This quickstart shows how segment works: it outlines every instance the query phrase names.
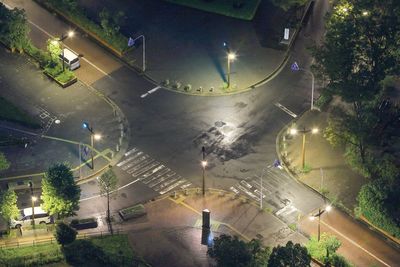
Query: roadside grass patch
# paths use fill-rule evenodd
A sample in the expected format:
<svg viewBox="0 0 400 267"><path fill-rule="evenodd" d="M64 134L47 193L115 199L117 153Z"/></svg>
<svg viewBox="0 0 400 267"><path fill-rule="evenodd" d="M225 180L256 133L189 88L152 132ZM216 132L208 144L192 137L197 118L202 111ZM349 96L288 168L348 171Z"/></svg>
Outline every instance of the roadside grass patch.
<svg viewBox="0 0 400 267"><path fill-rule="evenodd" d="M43 244L39 245L22 247L14 248L8 248L0 249L0 266L36 266L59 262L63 261L64 256L59 245L55 243L48 244Z"/></svg>
<svg viewBox="0 0 400 267"><path fill-rule="evenodd" d="M186 6L204 11L218 14L236 18L246 20L252 20L254 17L261 0L163 0L168 2L181 5Z"/></svg>
<svg viewBox="0 0 400 267"><path fill-rule="evenodd" d="M0 120L2 120L21 124L28 127L36 129L40 128L40 126L39 122L27 114L27 113L20 109L16 106L2 97L0 97Z"/></svg>

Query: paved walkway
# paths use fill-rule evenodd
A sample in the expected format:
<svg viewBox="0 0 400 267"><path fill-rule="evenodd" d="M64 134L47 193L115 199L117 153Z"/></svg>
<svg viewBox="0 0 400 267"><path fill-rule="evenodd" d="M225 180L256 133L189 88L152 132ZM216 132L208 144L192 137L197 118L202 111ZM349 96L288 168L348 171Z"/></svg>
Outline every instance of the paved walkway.
<svg viewBox="0 0 400 267"><path fill-rule="evenodd" d="M306 146L305 163L312 168L309 173L301 173L301 164L302 134L293 137L288 134L288 128L284 129L278 139L279 152L286 166L298 180L317 191L325 193L334 203L352 214L355 206L357 205L356 198L361 187L366 181L363 177L351 170L344 160L343 153L343 148L332 148L323 136L323 131L327 125L328 113L313 111L308 111L299 118L291 127L299 129L318 127L320 132L314 135L309 132L306 136ZM335 209L331 212L325 212L321 218L321 232L329 232L341 239L343 246L339 249L339 253L358 266L368 266L372 265L383 266L397 266L400 261L400 251L385 241L382 237L339 210ZM316 235L318 227L317 220L311 221L306 215L299 223L299 230L308 235Z"/></svg>

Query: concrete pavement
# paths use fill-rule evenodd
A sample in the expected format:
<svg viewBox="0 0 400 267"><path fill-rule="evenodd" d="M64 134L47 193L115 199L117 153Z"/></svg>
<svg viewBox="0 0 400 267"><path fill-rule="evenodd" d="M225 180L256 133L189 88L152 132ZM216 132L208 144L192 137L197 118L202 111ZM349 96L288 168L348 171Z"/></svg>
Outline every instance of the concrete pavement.
<svg viewBox="0 0 400 267"><path fill-rule="evenodd" d="M366 181L362 176L354 172L345 162L343 148L332 148L323 136L323 132L327 125L327 113L315 111L307 111L300 118L283 129L278 139L278 152L282 157L284 163L296 179L317 191L322 192L336 205L353 215L354 208L357 204L356 197L361 187ZM321 217L321 232L330 232L339 238L343 244L338 252L358 266L397 266L400 261L400 253L399 249L380 235L370 229L363 223L357 221L338 209L334 209L331 213L325 212ZM302 135L292 136L288 135L289 126L300 129L318 127L320 131L314 135L310 133L306 135L306 151L305 155L306 165L311 166L311 171L307 173L301 173L301 158ZM310 221L306 213L299 223L299 230L308 235L317 235L318 220ZM309 214L318 213L316 209Z"/></svg>

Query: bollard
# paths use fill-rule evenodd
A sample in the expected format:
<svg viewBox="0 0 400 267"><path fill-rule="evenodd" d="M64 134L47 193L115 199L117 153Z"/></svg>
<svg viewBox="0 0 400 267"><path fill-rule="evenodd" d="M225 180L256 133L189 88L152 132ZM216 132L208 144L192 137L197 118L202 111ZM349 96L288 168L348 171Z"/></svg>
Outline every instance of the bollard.
<svg viewBox="0 0 400 267"><path fill-rule="evenodd" d="M120 144L117 144L116 147L116 151L119 152L119 148L120 150L119 145Z"/></svg>

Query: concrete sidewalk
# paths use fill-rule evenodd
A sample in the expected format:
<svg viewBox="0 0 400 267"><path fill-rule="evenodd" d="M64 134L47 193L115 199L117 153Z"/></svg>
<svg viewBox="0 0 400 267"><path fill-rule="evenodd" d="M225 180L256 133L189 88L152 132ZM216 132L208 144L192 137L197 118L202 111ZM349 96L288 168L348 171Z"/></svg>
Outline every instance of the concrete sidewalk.
<svg viewBox="0 0 400 267"><path fill-rule="evenodd" d="M355 172L345 163L343 148L333 148L324 137L324 130L327 126L328 113L313 111L307 111L291 125L283 129L278 137L278 153L285 165L295 178L316 191L324 193L334 204L352 214L357 204L356 197L362 185L367 182L362 176ZM342 243L339 253L358 266L369 266L374 264L378 266L397 266L400 261L400 251L375 232L338 209L334 209L331 213L325 212L321 217L321 232L328 232L338 237ZM305 156L306 165L311 168L311 172L305 173L301 172L302 134L291 136L288 131L291 127L299 129L311 129L318 126L319 134L306 133ZM308 236L317 234L318 220L310 221L306 215L300 222L298 226L301 232Z"/></svg>

